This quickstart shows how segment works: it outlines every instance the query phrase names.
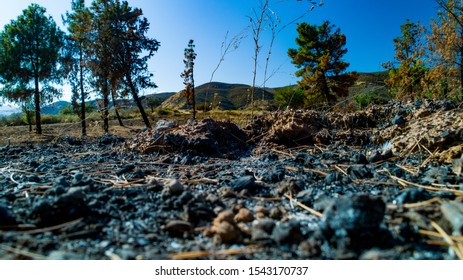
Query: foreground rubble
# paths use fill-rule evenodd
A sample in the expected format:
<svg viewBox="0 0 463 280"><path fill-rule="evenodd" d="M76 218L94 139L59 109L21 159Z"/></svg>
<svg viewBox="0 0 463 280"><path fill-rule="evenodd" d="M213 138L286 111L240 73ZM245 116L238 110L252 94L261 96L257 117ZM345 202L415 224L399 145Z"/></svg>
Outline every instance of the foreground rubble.
<svg viewBox="0 0 463 280"><path fill-rule="evenodd" d="M448 104L428 101L424 103L392 104L350 114L324 113L312 111L277 112L255 120L252 125L242 130L232 123L204 120L180 125L164 121L151 131L143 131L136 138L125 140L108 135L88 144L65 137L54 144L24 147L10 146L0 148L0 259L304 259L462 259L463 181L461 175L461 151L457 147L463 144L461 133L463 111Z"/></svg>

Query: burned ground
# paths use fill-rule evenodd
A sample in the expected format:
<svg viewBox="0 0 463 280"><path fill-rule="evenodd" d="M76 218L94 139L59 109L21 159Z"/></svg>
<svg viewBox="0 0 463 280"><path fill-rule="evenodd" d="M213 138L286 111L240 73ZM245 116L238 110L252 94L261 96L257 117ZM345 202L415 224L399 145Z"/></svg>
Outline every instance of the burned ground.
<svg viewBox="0 0 463 280"><path fill-rule="evenodd" d="M462 258L463 180L461 176L461 122L463 112L448 102L427 102L421 103L397 103L348 114L301 111L276 112L256 119L242 130L232 123L210 120L192 121L185 124L165 123L152 130L140 132L134 137L103 136L95 140L83 140L73 137L63 137L52 143L37 145L5 145L0 150L0 259L246 259L449 259Z"/></svg>

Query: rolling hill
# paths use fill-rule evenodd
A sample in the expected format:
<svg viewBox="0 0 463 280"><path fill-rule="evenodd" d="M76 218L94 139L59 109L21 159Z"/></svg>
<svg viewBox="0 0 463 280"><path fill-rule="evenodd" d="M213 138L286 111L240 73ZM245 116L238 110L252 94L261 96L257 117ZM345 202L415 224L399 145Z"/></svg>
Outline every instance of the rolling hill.
<svg viewBox="0 0 463 280"><path fill-rule="evenodd" d="M203 103L207 99L209 104L212 108L216 108L228 110L233 109L242 109L248 105L251 86L247 85L241 84L231 84L215 82L204 84L195 88L196 94L196 104L199 105ZM359 94L372 93L382 95L387 95L387 88L384 81L387 77L387 72L375 72L371 73L358 73L359 77L355 85L349 88L350 97ZM181 91L170 96L166 101L161 104L161 107L173 109L182 109L186 108L185 101ZM257 89L255 96L255 100L273 100L275 91L279 88L267 88L264 94L261 89Z"/></svg>
<svg viewBox="0 0 463 280"><path fill-rule="evenodd" d="M239 109L245 107L248 103L251 87L243 84L231 84L216 82L207 83L195 88L196 100L197 105L203 104L207 99L207 103L214 108L225 109L223 110ZM165 108L178 109L185 108L185 99L180 91L172 96L162 103L161 107ZM255 94L255 99L273 100L274 89L269 88L264 92L258 88Z"/></svg>

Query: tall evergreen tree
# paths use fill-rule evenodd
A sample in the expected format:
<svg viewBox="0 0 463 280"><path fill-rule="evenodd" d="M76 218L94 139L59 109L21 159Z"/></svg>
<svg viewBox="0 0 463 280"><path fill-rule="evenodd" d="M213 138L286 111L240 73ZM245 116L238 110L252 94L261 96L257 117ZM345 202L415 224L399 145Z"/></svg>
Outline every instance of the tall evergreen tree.
<svg viewBox="0 0 463 280"><path fill-rule="evenodd" d="M195 60L197 55L194 50L195 45L194 44L194 40L189 40L188 47L184 50L184 54L185 58L183 61L185 65L185 69L181 76L184 80L185 89L182 94L185 96L187 105L192 106L193 114L193 119L196 119L196 105L195 96L194 73L194 66Z"/></svg>
<svg viewBox="0 0 463 280"><path fill-rule="evenodd" d="M112 55L113 59L112 69L112 73L120 73L122 76L122 81L129 90L141 114L143 120L147 128L150 128L150 123L142 103L139 93L140 89L155 88L156 84L151 81L152 74L149 73L147 61L152 58L159 48L160 44L156 39L147 37L147 33L149 29L149 22L143 15L143 11L138 8L133 8L129 6L127 1L123 1L115 0L108 11L112 22L112 27L110 31L112 39L110 47L113 51Z"/></svg>
<svg viewBox="0 0 463 280"><path fill-rule="evenodd" d="M81 120L82 136L86 135L86 109L85 101L88 95L88 61L89 57L90 35L92 24L92 15L89 9L85 5L85 0L72 0L72 13L67 12L64 20L68 27L69 36L67 36L66 57L65 63L68 74L68 79L70 83L72 92L72 103L74 108L77 112Z"/></svg>
<svg viewBox="0 0 463 280"><path fill-rule="evenodd" d="M113 59L114 51L111 47L112 42L114 38L111 36L112 26L112 19L109 11L114 3L114 0L93 0L90 10L92 15L93 21L90 37L91 41L90 48L91 59L89 60L89 64L93 77L92 85L96 88L99 94L102 98L102 103L100 109L102 111L103 119L103 129L105 133L109 133L109 105L110 87L111 71L114 63Z"/></svg>
<svg viewBox="0 0 463 280"><path fill-rule="evenodd" d="M29 99L25 95L31 92L23 89L34 88L33 98L35 107L36 133L42 135L41 118L41 114L40 110L42 102L48 101L55 96L59 96L61 93L50 85L53 83L59 82L62 78L62 74L58 67L58 63L61 57L61 51L64 44L64 35L51 17L45 15L46 9L36 4L31 4L17 19L6 25L4 30L0 36L0 49L2 53L0 59L0 75L9 92L14 94L10 96L12 101L19 102Z"/></svg>
<svg viewBox="0 0 463 280"><path fill-rule="evenodd" d="M346 70L350 64L342 60L343 56L348 52L345 47L346 41L346 36L342 34L339 28L335 29L335 26L326 21L319 26L302 23L297 27L298 37L295 41L299 47L298 49L289 49L288 54L298 69L295 75L302 78L298 85L306 91L306 95L311 99L315 96L321 95L320 98L332 105L336 102L337 98L348 95L348 88L353 85L358 76L355 72L347 73Z"/></svg>

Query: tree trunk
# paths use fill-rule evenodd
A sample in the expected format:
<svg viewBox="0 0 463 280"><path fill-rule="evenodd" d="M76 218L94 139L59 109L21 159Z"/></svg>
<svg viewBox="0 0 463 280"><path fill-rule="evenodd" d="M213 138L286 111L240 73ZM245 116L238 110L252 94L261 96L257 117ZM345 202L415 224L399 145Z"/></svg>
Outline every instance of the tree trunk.
<svg viewBox="0 0 463 280"><path fill-rule="evenodd" d="M115 90L112 86L111 93L111 94L113 105L115 112L117 118L120 126L124 127L124 125L121 118L118 110L118 106L116 102L115 94Z"/></svg>
<svg viewBox="0 0 463 280"><path fill-rule="evenodd" d="M80 81L81 101L81 116L82 136L86 136L86 115L85 96L84 88L83 73L83 52L81 48L80 50Z"/></svg>
<svg viewBox="0 0 463 280"><path fill-rule="evenodd" d="M194 83L193 66L191 69L191 81L192 99L193 115L193 120L196 120L196 112L195 89Z"/></svg>
<svg viewBox="0 0 463 280"><path fill-rule="evenodd" d="M133 98L137 105L141 114L146 127L149 129L151 128L150 122L146 114L141 101L138 95L137 90L134 84L133 83L132 79L129 74L126 78L130 89L132 93Z"/></svg>
<svg viewBox="0 0 463 280"><path fill-rule="evenodd" d="M326 100L330 106L333 102L331 96L330 98L330 94L327 79L324 73L322 75L322 92L326 99Z"/></svg>
<svg viewBox="0 0 463 280"><path fill-rule="evenodd" d="M103 104L104 108L103 117L104 118L103 123L103 129L105 133L109 133L109 94L108 83L106 79L103 84L102 90L103 92Z"/></svg>
<svg viewBox="0 0 463 280"><path fill-rule="evenodd" d="M35 90L34 99L35 105L36 125L36 134L37 134L41 135L42 133L41 121L40 104L40 98L39 79L37 75L35 77Z"/></svg>

